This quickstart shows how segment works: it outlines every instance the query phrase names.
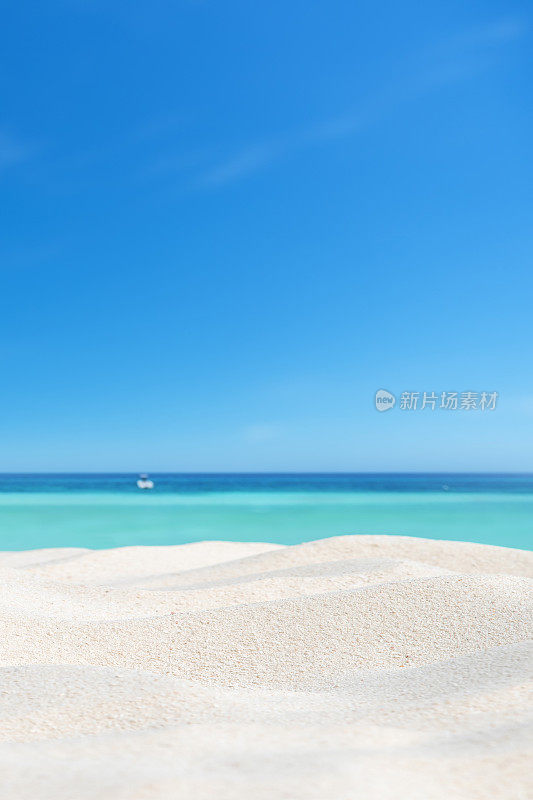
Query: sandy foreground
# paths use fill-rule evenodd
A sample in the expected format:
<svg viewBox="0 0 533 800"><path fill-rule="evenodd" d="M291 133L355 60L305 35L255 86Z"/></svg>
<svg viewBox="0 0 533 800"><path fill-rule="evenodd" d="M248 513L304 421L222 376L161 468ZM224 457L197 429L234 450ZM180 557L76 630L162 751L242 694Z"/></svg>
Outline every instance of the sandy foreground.
<svg viewBox="0 0 533 800"><path fill-rule="evenodd" d="M207 542L171 547L134 547L103 551L64 549L0 553L0 795L3 800L174 800L293 799L312 800L464 800L529 800L533 795L531 776L532 594L533 554L504 548L387 536L345 536L290 547L226 542Z"/></svg>

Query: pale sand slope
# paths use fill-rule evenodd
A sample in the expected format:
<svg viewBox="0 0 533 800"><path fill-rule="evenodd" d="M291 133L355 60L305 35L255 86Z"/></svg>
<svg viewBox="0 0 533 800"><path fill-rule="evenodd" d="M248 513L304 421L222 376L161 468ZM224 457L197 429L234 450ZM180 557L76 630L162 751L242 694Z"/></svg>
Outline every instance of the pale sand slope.
<svg viewBox="0 0 533 800"><path fill-rule="evenodd" d="M344 536L292 547L217 542L168 547L135 547L104 551L66 549L0 554L0 797L4 800L281 800L477 800L528 800L532 797L530 720L532 603L533 554L510 549L400 537Z"/></svg>

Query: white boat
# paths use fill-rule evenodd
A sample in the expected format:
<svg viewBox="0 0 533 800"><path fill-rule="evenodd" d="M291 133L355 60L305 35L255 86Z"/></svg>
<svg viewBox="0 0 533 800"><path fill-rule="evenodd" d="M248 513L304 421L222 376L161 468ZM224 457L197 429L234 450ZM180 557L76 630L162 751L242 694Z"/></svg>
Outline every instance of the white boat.
<svg viewBox="0 0 533 800"><path fill-rule="evenodd" d="M154 489L154 482L149 478L147 474L141 474L137 482L137 487L140 489Z"/></svg>

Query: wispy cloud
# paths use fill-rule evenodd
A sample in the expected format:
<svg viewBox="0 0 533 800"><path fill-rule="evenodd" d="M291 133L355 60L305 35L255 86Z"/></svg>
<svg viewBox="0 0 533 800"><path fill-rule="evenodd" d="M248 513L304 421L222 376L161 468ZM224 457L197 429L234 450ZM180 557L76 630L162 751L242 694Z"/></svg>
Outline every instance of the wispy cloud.
<svg viewBox="0 0 533 800"><path fill-rule="evenodd" d="M360 117L347 116L328 120L322 123L255 143L238 151L234 155L223 161L205 173L200 182L203 186L210 187L221 186L235 181L267 167L274 162L293 152L302 150L307 147L345 137L353 133L361 127Z"/></svg>
<svg viewBox="0 0 533 800"><path fill-rule="evenodd" d="M383 89L381 96L377 96L363 109L349 112L302 129L252 143L235 152L204 173L198 183L205 187L221 187L247 177L296 152L314 146L352 136L385 118L399 107L416 100L444 85L466 79L489 66L494 59L495 53L524 36L529 28L524 20L507 18L498 20L490 24L465 31L418 55L418 63L414 64L410 75L405 75L403 80Z"/></svg>
<svg viewBox="0 0 533 800"><path fill-rule="evenodd" d="M511 42L523 36L528 31L528 25L525 19L511 18L503 18L488 24L477 27L461 33L449 40L446 47L453 47L454 44L458 47L486 47L497 46Z"/></svg>
<svg viewBox="0 0 533 800"><path fill-rule="evenodd" d="M505 53L506 48L527 34L528 26L524 19L506 18L461 32L441 43L437 44L420 55L420 67L419 90L426 91L451 83L468 79L487 69L497 61L499 55Z"/></svg>
<svg viewBox="0 0 533 800"><path fill-rule="evenodd" d="M218 186L232 182L258 170L271 163L287 151L287 143L282 140L277 141L273 140L259 143L243 149L227 160L216 166L203 177L202 183L207 186Z"/></svg>

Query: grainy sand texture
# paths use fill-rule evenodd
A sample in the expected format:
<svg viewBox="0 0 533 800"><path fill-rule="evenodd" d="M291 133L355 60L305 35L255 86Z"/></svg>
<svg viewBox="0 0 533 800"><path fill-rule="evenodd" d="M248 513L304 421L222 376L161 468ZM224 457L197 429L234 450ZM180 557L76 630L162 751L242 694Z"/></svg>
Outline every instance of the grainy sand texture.
<svg viewBox="0 0 533 800"><path fill-rule="evenodd" d="M388 536L343 536L285 548L266 544L208 542L171 547L134 547L103 551L64 549L0 553L0 797L4 800L215 800L528 800L532 797L530 717L533 554L480 545Z"/></svg>

